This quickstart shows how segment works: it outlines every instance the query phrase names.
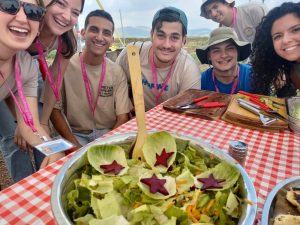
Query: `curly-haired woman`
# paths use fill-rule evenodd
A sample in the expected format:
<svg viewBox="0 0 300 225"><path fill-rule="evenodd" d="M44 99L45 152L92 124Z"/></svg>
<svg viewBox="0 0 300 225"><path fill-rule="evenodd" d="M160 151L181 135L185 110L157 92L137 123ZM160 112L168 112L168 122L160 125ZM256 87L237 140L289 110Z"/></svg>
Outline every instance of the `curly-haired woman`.
<svg viewBox="0 0 300 225"><path fill-rule="evenodd" d="M253 66L253 86L254 92L269 95L273 91L280 97L291 96L296 95L296 89L300 89L300 3L287 2L273 9L265 16L260 24L257 28L255 39L253 45L253 51L250 58Z"/></svg>

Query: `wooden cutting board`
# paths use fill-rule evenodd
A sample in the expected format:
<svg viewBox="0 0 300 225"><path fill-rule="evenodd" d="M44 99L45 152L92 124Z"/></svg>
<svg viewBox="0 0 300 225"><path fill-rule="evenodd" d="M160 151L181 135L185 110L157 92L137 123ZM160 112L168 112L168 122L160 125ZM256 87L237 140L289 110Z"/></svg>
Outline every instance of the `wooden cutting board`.
<svg viewBox="0 0 300 225"><path fill-rule="evenodd" d="M254 114L243 108L238 105L237 99L241 97L242 97L246 100L248 100L248 98L243 95L237 94L232 99L226 111L222 117L222 120L240 126L252 129L267 131L277 132L288 128L288 124L282 120L279 120L279 119L275 122L267 126L263 126L260 120L258 115ZM268 104L268 106L274 110L277 110L280 114L286 118L287 118L287 114L286 107L282 105L276 105L277 107L272 106L274 105ZM284 99L275 98L267 96L262 96L267 99L271 99L282 104L286 104Z"/></svg>
<svg viewBox="0 0 300 225"><path fill-rule="evenodd" d="M191 116L198 117L203 119L212 120L218 120L226 110L227 107L207 108L196 109L192 109L184 110L176 108L176 106L189 103L190 102L194 99L204 96L208 95L208 99L201 101L201 103L210 102L218 102L225 103L227 106L231 100L231 95L227 94L214 92L210 91L194 89L190 89L172 98L171 98L164 103L163 104L163 108L170 111Z"/></svg>

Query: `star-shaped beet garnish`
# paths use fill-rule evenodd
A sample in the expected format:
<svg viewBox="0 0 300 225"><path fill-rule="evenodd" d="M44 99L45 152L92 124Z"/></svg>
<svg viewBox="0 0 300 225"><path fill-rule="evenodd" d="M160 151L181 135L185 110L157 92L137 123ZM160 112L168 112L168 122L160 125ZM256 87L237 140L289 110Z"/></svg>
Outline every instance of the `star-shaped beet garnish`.
<svg viewBox="0 0 300 225"><path fill-rule="evenodd" d="M116 160L115 160L110 164L104 165L100 165L100 168L104 170L104 173L112 173L116 175L120 173L123 168L124 170L124 167L116 162Z"/></svg>
<svg viewBox="0 0 300 225"><path fill-rule="evenodd" d="M157 178L155 174L153 174L151 178L147 178L141 179L141 182L149 186L150 192L154 194L158 192L166 196L167 195L169 195L168 191L165 189L164 184L166 183L166 179L161 179Z"/></svg>
<svg viewBox="0 0 300 225"><path fill-rule="evenodd" d="M164 148L161 154L162 155L160 155L156 153L156 162L154 166L160 165L164 165L162 166L168 167L168 163L167 162L170 157L175 153L173 152L171 152L167 153L165 149L166 148Z"/></svg>
<svg viewBox="0 0 300 225"><path fill-rule="evenodd" d="M223 186L218 183L220 183L225 181L225 179L215 179L212 173L208 178L198 178L197 180L202 183L203 183L203 187L202 185L201 190L205 190L211 188L222 188Z"/></svg>

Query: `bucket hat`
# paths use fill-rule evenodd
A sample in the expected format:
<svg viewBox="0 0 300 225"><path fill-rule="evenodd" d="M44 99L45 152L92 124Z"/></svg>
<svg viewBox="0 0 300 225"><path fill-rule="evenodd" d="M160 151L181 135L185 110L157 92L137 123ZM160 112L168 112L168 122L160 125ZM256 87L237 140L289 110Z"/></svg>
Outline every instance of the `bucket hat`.
<svg viewBox="0 0 300 225"><path fill-rule="evenodd" d="M210 33L207 45L196 49L196 53L199 60L204 64L209 64L208 57L208 55L209 47L224 42L228 40L232 40L233 41L237 48L238 54L238 61L240 61L244 60L248 58L251 52L251 45L249 42L239 41L238 37L236 33L232 28L228 27L220 27L215 29Z"/></svg>
<svg viewBox="0 0 300 225"><path fill-rule="evenodd" d="M219 1L220 2L224 2L228 3L232 8L235 4L235 0L204 0L201 2L203 2L200 8L201 14L200 12L200 16L207 18L205 19L209 19L209 18L206 12L205 7L209 4L213 2Z"/></svg>

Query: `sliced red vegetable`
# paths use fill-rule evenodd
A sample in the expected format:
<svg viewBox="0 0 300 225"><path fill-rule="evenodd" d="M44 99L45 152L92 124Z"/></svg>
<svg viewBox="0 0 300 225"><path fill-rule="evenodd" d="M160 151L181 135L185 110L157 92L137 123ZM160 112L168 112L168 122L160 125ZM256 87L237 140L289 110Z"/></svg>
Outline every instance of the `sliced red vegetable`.
<svg viewBox="0 0 300 225"><path fill-rule="evenodd" d="M160 155L156 153L156 162L154 166L161 165L167 167L168 167L168 159L175 153L173 152L168 152L168 154L164 148L162 152Z"/></svg>
<svg viewBox="0 0 300 225"><path fill-rule="evenodd" d="M166 179L161 179L157 178L155 174L153 174L151 178L147 178L141 179L141 182L145 184L149 187L150 191L150 192L154 194L158 192L166 196L167 195L169 195L169 192L165 189L164 184L166 183Z"/></svg>
<svg viewBox="0 0 300 225"><path fill-rule="evenodd" d="M120 173L124 167L122 165L118 164L116 160L115 160L110 164L104 165L100 165L100 168L104 170L104 173L112 173L116 175Z"/></svg>
<svg viewBox="0 0 300 225"><path fill-rule="evenodd" d="M215 179L212 173L208 178L198 178L197 180L202 183L203 183L203 185L201 189L202 190L204 190L214 188L221 188L223 187L220 183L225 181L225 179Z"/></svg>

